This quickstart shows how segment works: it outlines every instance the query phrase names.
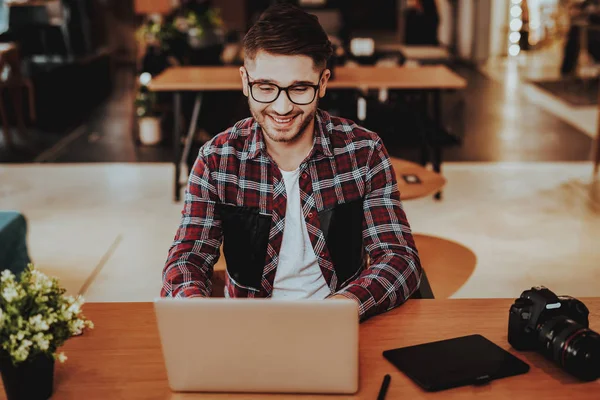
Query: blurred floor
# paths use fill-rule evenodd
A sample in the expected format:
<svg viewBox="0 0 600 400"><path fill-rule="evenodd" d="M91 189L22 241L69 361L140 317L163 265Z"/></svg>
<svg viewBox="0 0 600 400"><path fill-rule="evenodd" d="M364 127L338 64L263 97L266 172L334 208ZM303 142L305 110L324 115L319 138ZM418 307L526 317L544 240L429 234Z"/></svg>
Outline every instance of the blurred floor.
<svg viewBox="0 0 600 400"><path fill-rule="evenodd" d="M521 83L511 75L500 81L490 79L478 71L465 67L454 67L455 71L467 79L468 85L464 93L465 103L465 124L462 146L453 148L445 152L444 158L450 161L580 161L590 160L591 138L574 126L534 103L520 92Z"/></svg>
<svg viewBox="0 0 600 400"><path fill-rule="evenodd" d="M569 124L578 130L593 138L597 135L598 111L598 106L573 106L550 93L541 89L529 81L546 79L551 80L560 78L560 67L563 56L563 41L556 41L553 45L545 49L532 52L523 52L515 57L506 57L491 59L486 64L481 66L480 71L498 84L503 86L512 91L519 97L559 119Z"/></svg>
<svg viewBox="0 0 600 400"><path fill-rule="evenodd" d="M136 145L132 130L135 121L133 114L134 110L133 103L135 97L134 88L134 68L125 64L116 68L114 88L109 98L90 115L83 123L64 132L45 132L34 127L29 130L32 140L28 145L21 140L17 140L18 149L10 150L5 147L3 135L0 134L0 163L27 163L31 162L42 163L65 162L162 162L170 160L171 150L169 145L152 147Z"/></svg>
<svg viewBox="0 0 600 400"><path fill-rule="evenodd" d="M582 162L566 163L447 163L444 174L448 180L443 201L437 202L430 198L408 201L403 203L414 232L435 235L458 242L472 250L478 258L475 273L453 297L514 297L532 285L543 284L558 292L578 296L594 296L600 292L600 246L600 182L591 183L591 164ZM159 294L162 269L179 220L181 205L171 202L172 167L167 164L88 163L80 164L0 166L0 209L20 209L29 220L29 244L32 258L42 270L57 276L71 293L77 293L85 285L90 284L84 293L89 301L149 301Z"/></svg>

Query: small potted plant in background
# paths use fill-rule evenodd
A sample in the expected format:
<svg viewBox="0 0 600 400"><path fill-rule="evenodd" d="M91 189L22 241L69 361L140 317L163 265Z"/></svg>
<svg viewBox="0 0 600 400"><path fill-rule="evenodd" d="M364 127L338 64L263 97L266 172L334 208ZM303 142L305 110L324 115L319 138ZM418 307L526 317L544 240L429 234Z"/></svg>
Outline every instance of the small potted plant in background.
<svg viewBox="0 0 600 400"><path fill-rule="evenodd" d="M3 270L0 276L0 369L6 395L8 400L18 400L22 399L33 400L50 398L53 392L54 370L55 359L64 363L66 358L65 354L57 351L67 339L82 333L85 328L93 328L92 322L86 319L80 310L84 301L81 296L76 297L65 295L65 289L60 287L57 279L48 277L30 264L18 279L10 270Z"/></svg>
<svg viewBox="0 0 600 400"><path fill-rule="evenodd" d="M135 108L138 119L138 134L140 142L145 145L153 145L157 144L162 140L162 136L160 122L160 117L156 110L156 94L149 90L147 86L151 79L151 75L146 72L141 74L139 80L140 84L135 101Z"/></svg>
<svg viewBox="0 0 600 400"><path fill-rule="evenodd" d="M138 56L143 63L142 70L149 72L154 75L170 65L205 65L206 49L213 51L220 50L223 45L225 28L220 9L210 6L210 2L204 1L180 0L180 5L172 10L168 15L148 15L136 31L136 36L139 52ZM161 61L164 65L160 66Z"/></svg>

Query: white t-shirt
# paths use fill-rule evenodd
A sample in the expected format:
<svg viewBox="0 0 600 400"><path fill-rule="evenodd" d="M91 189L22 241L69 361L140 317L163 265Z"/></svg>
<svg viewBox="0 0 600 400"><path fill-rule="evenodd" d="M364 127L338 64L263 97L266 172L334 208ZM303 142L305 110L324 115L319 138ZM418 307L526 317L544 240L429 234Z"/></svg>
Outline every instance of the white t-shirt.
<svg viewBox="0 0 600 400"><path fill-rule="evenodd" d="M274 286L271 298L288 299L292 300L313 298L322 300L330 294L330 290L322 274L308 234L301 206L299 184L299 168L294 171L281 171L285 184L287 196L287 201L284 230L281 249L279 255L279 260L274 281Z"/></svg>

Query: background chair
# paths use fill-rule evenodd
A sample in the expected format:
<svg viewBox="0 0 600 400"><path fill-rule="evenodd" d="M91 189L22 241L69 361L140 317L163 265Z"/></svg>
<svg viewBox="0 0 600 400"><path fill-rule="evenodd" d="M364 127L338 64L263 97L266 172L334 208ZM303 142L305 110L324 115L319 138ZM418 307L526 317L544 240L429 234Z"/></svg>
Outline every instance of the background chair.
<svg viewBox="0 0 600 400"><path fill-rule="evenodd" d="M23 45L23 51L25 55L40 58L45 62L58 56L63 62L62 58L72 59L73 54L69 29L70 17L70 10L62 0L52 0L51 1L32 3L32 5L24 5L16 7L11 7L9 24L10 29Z"/></svg>
<svg viewBox="0 0 600 400"><path fill-rule="evenodd" d="M443 238L415 233L413 236L418 249L423 269L428 271L428 276L424 276L421 295L431 297L415 297L418 298L449 298L466 283L471 276L475 269L477 261L476 255L468 248L458 243Z"/></svg>
<svg viewBox="0 0 600 400"><path fill-rule="evenodd" d="M27 89L29 104L30 120L35 121L35 109L34 88L32 82L22 74L21 67L21 59L17 45L14 43L0 43L0 114L6 143L9 148L12 144L12 140L10 134L10 120L4 102L4 89L8 89L10 97L10 101L14 109L19 134L25 139L27 134L23 112L22 93L23 88Z"/></svg>

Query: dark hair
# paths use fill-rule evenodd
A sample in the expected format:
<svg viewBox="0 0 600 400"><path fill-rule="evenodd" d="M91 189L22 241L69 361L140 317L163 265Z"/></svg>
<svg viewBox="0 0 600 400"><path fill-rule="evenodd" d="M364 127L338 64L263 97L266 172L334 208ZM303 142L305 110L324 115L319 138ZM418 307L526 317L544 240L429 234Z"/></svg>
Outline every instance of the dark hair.
<svg viewBox="0 0 600 400"><path fill-rule="evenodd" d="M249 59L254 59L258 51L262 50L272 54L281 55L305 55L312 58L316 68L324 68L332 52L332 45L319 22L317 17L292 4L286 3L280 3L272 6L262 13L259 19L249 30L245 36L243 42L245 57Z"/></svg>

